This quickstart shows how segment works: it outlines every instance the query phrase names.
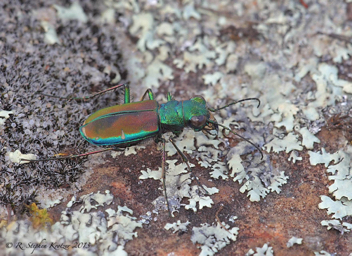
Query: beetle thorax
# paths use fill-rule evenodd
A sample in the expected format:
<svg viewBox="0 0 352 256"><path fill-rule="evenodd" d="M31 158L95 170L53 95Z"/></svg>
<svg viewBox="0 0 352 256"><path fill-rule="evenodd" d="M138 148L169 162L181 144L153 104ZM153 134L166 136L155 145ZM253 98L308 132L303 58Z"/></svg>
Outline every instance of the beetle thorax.
<svg viewBox="0 0 352 256"><path fill-rule="evenodd" d="M182 130L185 126L185 122L183 114L183 110L182 103L184 102L180 101L173 100L160 105L159 112L160 123L163 129L166 130Z"/></svg>

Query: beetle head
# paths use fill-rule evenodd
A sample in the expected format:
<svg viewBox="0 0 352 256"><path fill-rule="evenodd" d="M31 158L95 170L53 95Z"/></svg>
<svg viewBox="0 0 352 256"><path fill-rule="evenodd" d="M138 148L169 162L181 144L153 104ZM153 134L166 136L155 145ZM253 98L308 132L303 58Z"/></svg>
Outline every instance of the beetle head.
<svg viewBox="0 0 352 256"><path fill-rule="evenodd" d="M187 121L187 125L196 131L199 131L203 129L207 124L207 122L210 116L210 113L207 108L205 99L201 96L197 96L187 101L184 101L183 104L184 117Z"/></svg>

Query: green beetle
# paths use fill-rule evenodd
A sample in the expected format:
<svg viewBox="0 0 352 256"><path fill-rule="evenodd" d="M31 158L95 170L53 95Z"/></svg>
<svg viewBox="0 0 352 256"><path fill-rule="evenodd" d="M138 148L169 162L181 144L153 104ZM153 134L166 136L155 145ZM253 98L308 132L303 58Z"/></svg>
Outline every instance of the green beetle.
<svg viewBox="0 0 352 256"><path fill-rule="evenodd" d="M116 147L125 147L144 139L162 134L170 131L177 135L187 126L192 128L196 131L200 131L206 127L211 130L215 123L211 118L210 112L206 106L206 101L200 96L184 101L179 101L173 100L169 94L167 103L160 104L155 100L151 90L146 90L149 96L149 100L130 103L129 90L128 85L124 85L125 89L125 104L121 105L117 105L99 110L88 117L80 129L82 136L89 142L95 145L100 146L114 145Z"/></svg>
<svg viewBox="0 0 352 256"><path fill-rule="evenodd" d="M111 150L122 150L126 147L130 146L150 137L155 137L163 142L163 154L162 171L163 183L166 201L169 208L165 185L165 141L161 135L166 132L172 132L178 136L186 126L198 131L208 132L211 130L217 130L219 126L240 137L251 144L263 155L260 149L254 144L221 124L218 124L211 113L220 110L237 103L249 100L257 100L260 106L260 100L256 98L249 98L234 102L217 109L207 107L205 99L201 96L197 96L189 100L181 101L173 100L170 92L167 96L168 101L160 105L154 98L153 93L149 88L144 94L139 102L130 103L130 90L128 84L121 84L101 92L82 98L65 98L48 95L47 96L65 99L86 100L92 98L108 91L123 87L125 92L124 105L117 105L99 110L89 116L80 128L81 135L90 143L99 146L112 146L112 147L97 151L82 154L34 160L21 159L27 161L41 161L58 160L85 156ZM183 160L191 171L187 158L176 145L171 137L169 140L174 146ZM148 93L149 100L143 100ZM199 183L196 179L200 187L202 187Z"/></svg>

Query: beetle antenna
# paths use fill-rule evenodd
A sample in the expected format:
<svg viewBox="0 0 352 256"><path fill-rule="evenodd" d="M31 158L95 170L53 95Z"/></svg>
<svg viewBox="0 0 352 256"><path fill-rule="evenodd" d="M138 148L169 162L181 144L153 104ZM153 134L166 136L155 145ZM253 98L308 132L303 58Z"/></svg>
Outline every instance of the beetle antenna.
<svg viewBox="0 0 352 256"><path fill-rule="evenodd" d="M237 133L234 132L229 128L223 125L210 120L208 122L215 124L221 127L235 135L241 138L246 141L253 146L259 151L261 155L261 159L263 159L263 153L261 149L259 147L249 140L242 136Z"/></svg>
<svg viewBox="0 0 352 256"><path fill-rule="evenodd" d="M209 111L214 112L221 110L228 107L232 105L234 105L238 103L246 101L255 100L259 103L258 104L257 108L259 108L261 102L260 101L258 98L248 98L244 99L230 103L222 107L220 107L216 109L212 108L208 108Z"/></svg>

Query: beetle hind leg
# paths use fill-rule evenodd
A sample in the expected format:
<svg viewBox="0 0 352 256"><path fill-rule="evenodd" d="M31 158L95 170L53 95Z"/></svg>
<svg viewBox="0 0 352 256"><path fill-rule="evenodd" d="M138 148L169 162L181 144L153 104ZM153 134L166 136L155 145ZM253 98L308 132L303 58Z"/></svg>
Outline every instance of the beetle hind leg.
<svg viewBox="0 0 352 256"><path fill-rule="evenodd" d="M125 103L129 103L129 84L127 83L123 83L125 84L120 84L107 89L90 95L82 97L73 97L67 96L69 97L64 97L52 95L40 93L35 93L43 96L57 98L66 100L71 101L71 100L82 101L87 101L95 97L103 94L110 91L123 87L125 88ZM128 102L126 102L126 91L128 91Z"/></svg>
<svg viewBox="0 0 352 256"><path fill-rule="evenodd" d="M144 101L144 99L148 93L148 95L150 100L154 100L154 95L151 89L149 89L151 88L147 89L141 98L140 101Z"/></svg>
<svg viewBox="0 0 352 256"><path fill-rule="evenodd" d="M84 157L90 155L96 154L109 151L122 151L125 149L116 147L112 147L110 148L105 148L101 150L83 153L82 154L74 155L73 154L66 156L62 156L65 155L60 153L58 154L57 154L53 157L46 158L42 159L20 159L20 162L22 162L22 164L32 162L51 161L55 161L60 160L77 158Z"/></svg>

